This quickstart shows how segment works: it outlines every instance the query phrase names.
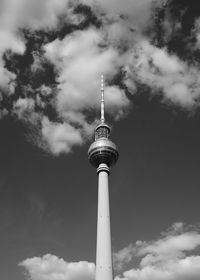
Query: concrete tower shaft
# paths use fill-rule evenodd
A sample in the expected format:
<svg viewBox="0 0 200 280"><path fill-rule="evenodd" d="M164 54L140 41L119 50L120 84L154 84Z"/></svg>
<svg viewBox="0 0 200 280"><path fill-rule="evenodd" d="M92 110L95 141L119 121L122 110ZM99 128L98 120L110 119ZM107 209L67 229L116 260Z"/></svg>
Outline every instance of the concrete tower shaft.
<svg viewBox="0 0 200 280"><path fill-rule="evenodd" d="M96 280L113 280L113 269L112 256L111 235L110 215L109 194L109 184L108 179L109 173L109 169L107 165L102 162L97 169L98 179L98 204L97 227L97 232L96 255Z"/></svg>
<svg viewBox="0 0 200 280"><path fill-rule="evenodd" d="M104 80L102 74L101 79L101 116L99 125L95 128L95 141L91 145L88 151L88 157L91 164L97 169L98 181L98 204L97 227L97 236L96 259L96 280L113 280L112 250L111 245L111 235L110 216L109 193L109 186L108 177L110 172L109 168L117 162L118 156L118 151L116 146L110 139L110 127L105 123L104 108Z"/></svg>

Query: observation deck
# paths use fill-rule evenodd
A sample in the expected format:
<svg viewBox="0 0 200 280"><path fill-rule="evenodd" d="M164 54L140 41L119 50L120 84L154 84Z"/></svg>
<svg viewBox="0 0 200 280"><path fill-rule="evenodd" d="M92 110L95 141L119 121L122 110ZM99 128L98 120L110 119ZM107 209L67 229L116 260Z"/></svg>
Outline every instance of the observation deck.
<svg viewBox="0 0 200 280"><path fill-rule="evenodd" d="M106 164L110 167L114 165L117 161L119 155L118 152L117 147L109 138L110 132L110 128L107 124L103 123L101 123L96 127L95 132L95 140L91 145L89 148L88 153L88 157L90 162L94 167L98 168L98 167L101 163L105 163Z"/></svg>

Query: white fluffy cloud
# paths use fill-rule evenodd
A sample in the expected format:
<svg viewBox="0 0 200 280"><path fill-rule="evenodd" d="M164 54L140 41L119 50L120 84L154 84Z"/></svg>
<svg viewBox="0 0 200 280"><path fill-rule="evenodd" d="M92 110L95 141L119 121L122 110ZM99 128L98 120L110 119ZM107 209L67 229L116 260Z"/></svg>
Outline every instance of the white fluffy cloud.
<svg viewBox="0 0 200 280"><path fill-rule="evenodd" d="M45 116L42 120L42 127L41 132L44 140L47 145L47 149L49 148L52 153L56 155L61 154L59 153L66 152L66 153L70 152L73 145L81 145L83 141L80 130L74 127L67 123L58 123L52 122L46 117Z"/></svg>
<svg viewBox="0 0 200 280"><path fill-rule="evenodd" d="M48 254L41 257L35 257L27 259L20 263L19 265L24 267L26 269L28 276L27 274L28 279L35 280L94 280L94 271L95 267L93 263L85 262L87 261L73 262L66 262L62 259L50 254Z"/></svg>
<svg viewBox="0 0 200 280"><path fill-rule="evenodd" d="M150 280L197 280L199 279L200 271L200 256L190 256L192 257L187 257L178 261L169 263L163 266L147 266L141 269L133 269L126 272L124 272L123 277L116 277L116 280Z"/></svg>
<svg viewBox="0 0 200 280"><path fill-rule="evenodd" d="M200 73L199 68L195 65L190 65L186 62L181 60L178 56L168 53L167 49L162 49L155 46L145 39L141 39L135 48L132 54L132 58L131 62L128 67L127 74L127 83L131 83L131 80L137 79L141 82L151 87L156 92L162 93L164 99L172 102L186 108L191 108L196 105L196 102L200 95L199 93L200 85Z"/></svg>
<svg viewBox="0 0 200 280"><path fill-rule="evenodd" d="M80 112L86 109L96 108L99 106L100 94L100 74L104 73L107 80L111 79L117 72L122 64L118 51L111 46L103 48L99 46L107 43L102 32L94 28L92 28L82 31L77 31L67 36L62 40L57 39L51 43L45 45L46 56L50 59L51 62L55 64L59 74L58 75L59 89L57 97L57 106L58 110L61 114L67 110L71 110ZM128 106L129 102L125 95L125 93L117 87L110 87L108 86L105 91L107 105L112 108L116 115L120 109L126 108Z"/></svg>
<svg viewBox="0 0 200 280"><path fill-rule="evenodd" d="M115 258L118 270L120 269L133 259L135 257L141 257L139 268L134 268L127 271L123 272L123 276L117 276L115 280L187 280L195 280L199 279L200 271L200 256L193 253L200 245L200 235L199 231L185 229L183 223L175 223L170 230L162 234L161 238L155 241L144 242L142 241L137 241L135 246L132 244L115 254Z"/></svg>

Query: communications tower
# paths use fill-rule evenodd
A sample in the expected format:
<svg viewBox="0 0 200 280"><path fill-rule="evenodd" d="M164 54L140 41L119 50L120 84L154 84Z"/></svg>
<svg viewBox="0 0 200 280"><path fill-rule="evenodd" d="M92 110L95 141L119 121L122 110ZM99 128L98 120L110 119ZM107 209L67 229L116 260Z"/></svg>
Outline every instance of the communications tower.
<svg viewBox="0 0 200 280"><path fill-rule="evenodd" d="M113 267L112 258L111 235L110 217L109 194L109 187L108 178L110 171L110 167L114 165L117 161L118 157L118 151L116 146L110 139L110 127L106 124L105 120L104 111L104 78L101 74L101 118L99 123L95 129L95 139L89 148L88 153L88 157L91 164L97 169L98 183L98 203L97 226L97 233L96 256L96 275L95 280L113 280Z"/></svg>

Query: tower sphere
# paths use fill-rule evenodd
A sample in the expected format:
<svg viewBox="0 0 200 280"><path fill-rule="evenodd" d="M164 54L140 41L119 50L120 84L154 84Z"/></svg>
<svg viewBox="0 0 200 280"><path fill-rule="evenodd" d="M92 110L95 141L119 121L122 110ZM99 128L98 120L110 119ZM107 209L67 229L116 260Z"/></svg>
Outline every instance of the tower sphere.
<svg viewBox="0 0 200 280"><path fill-rule="evenodd" d="M98 168L98 167L101 163L105 163L106 164L110 167L116 163L119 155L118 153L117 146L109 139L108 139L110 131L110 129L108 125L104 123L102 123L96 127L95 134L95 140L91 145L89 148L88 153L88 157L90 162L94 167Z"/></svg>

